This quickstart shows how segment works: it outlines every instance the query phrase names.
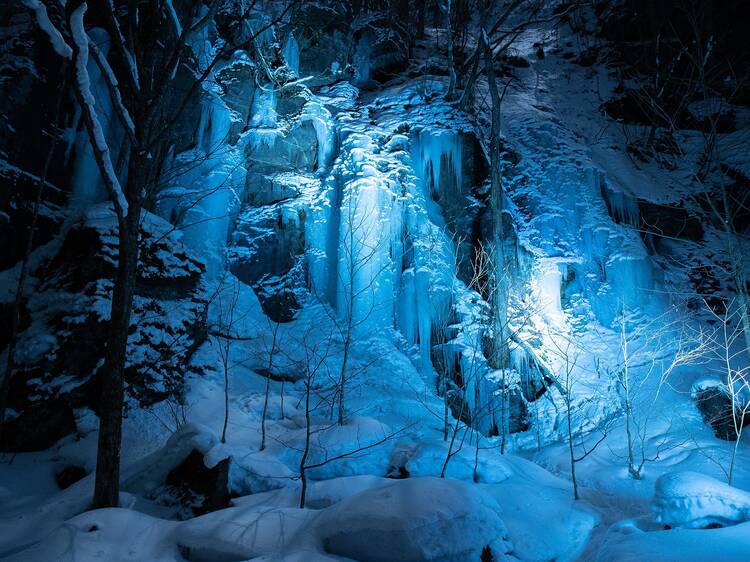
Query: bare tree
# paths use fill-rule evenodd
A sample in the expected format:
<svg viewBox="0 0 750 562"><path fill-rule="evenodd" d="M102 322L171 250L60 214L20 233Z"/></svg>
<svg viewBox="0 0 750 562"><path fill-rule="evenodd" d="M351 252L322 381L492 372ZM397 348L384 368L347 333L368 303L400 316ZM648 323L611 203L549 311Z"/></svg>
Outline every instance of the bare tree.
<svg viewBox="0 0 750 562"><path fill-rule="evenodd" d="M704 362L706 340L702 330L691 330L680 316L680 311L675 308L651 319L631 318L624 304L616 319L619 347L615 364L605 367L599 362L597 367L603 370L616 383L625 417L628 474L635 479L640 479L646 463L657 459L668 445L666 441L657 446L652 454L648 452L647 442L649 425L657 411L656 404L664 385L669 383L670 376L679 368Z"/></svg>
<svg viewBox="0 0 750 562"><path fill-rule="evenodd" d="M324 304L324 308L334 325L342 347L342 358L339 370L336 393L338 402L337 419L339 426L346 423L346 402L349 383L356 374L351 368L351 354L360 330L377 310L385 304L377 301L379 286L380 274L392 266L388 252L389 239L381 221L380 211L366 199L366 190L375 188L356 182L351 185L342 205L342 223L339 241L338 285L336 289L336 310Z"/></svg>
<svg viewBox="0 0 750 562"><path fill-rule="evenodd" d="M226 437L229 418L229 375L232 367L231 362L231 354L233 339L233 332L236 320L235 315L239 297L240 289L239 283L234 283L230 290L229 300L225 303L224 295L220 295L217 300L218 305L219 325L219 333L215 333L219 350L219 354L223 369L224 415L221 436L221 443L226 443Z"/></svg>
<svg viewBox="0 0 750 562"><path fill-rule="evenodd" d="M441 7L445 13L446 23L447 47L448 66L449 76L449 83L446 98L449 102L456 98L457 79L454 60L454 17L453 0L445 0L445 4Z"/></svg>
<svg viewBox="0 0 750 562"><path fill-rule="evenodd" d="M565 409L565 427L574 497L575 501L580 499L579 489L576 471L576 464L582 461L595 451L608 435L610 423L605 420L595 428L599 435L592 445L588 445L582 427L576 423L576 410L575 395L578 389L581 370L578 364L583 350L573 339L570 335L561 333L549 334L553 345L551 350L562 362L562 367L555 375L555 383L562 397Z"/></svg>
<svg viewBox="0 0 750 562"><path fill-rule="evenodd" d="M461 379L463 388L456 390L459 398L453 400L454 407L453 412L454 419L449 431L450 437L448 444L448 450L441 469L440 477L444 479L450 460L462 450L467 436L471 434L473 422L479 418L481 412L489 407L481 402L480 388L483 381L483 372L482 368L483 363L479 359L481 352L472 349L473 352L467 361L462 361ZM466 397L461 397L459 393L464 393L473 386L474 392L474 406L470 411ZM478 428L475 433L479 434ZM454 405L458 405L457 410Z"/></svg>
<svg viewBox="0 0 750 562"><path fill-rule="evenodd" d="M272 322L269 317L268 322L272 325L269 330L272 336L271 345L268 355L268 362L266 372L266 380L264 396L264 400L261 423L261 440L260 451L264 450L266 446L266 423L269 403L270 383L274 366L274 359L275 355L278 351L278 339L280 322ZM282 417L283 415L283 385L282 387Z"/></svg>
<svg viewBox="0 0 750 562"><path fill-rule="evenodd" d="M724 312L720 314L707 304L705 305L717 323L717 327L709 342L709 356L717 365L716 370L720 377L722 390L728 395L731 420L734 436L726 472L728 484L732 485L737 456L745 424L750 422L750 366L744 358L750 350L745 346L741 318L742 312L740 304L735 301L729 301Z"/></svg>
<svg viewBox="0 0 750 562"><path fill-rule="evenodd" d="M301 358L290 357L301 374L304 391L300 401L304 408L304 437L298 469L300 484L299 508L304 508L306 504L308 483L308 472L346 458L351 458L384 444L408 429L408 426L385 433L382 437L330 456L320 446L319 436L328 431L336 430L339 426L337 422L321 423L324 418L316 413L325 407L328 400L327 393L337 391L335 383L332 388L324 383L330 378L329 363L333 351L334 337L321 337L315 332L319 329L311 327L298 337L293 338L297 350L304 352ZM323 457L312 460L313 452L323 453ZM283 443L288 447L294 447L290 444ZM317 437L317 442L313 441Z"/></svg>
<svg viewBox="0 0 750 562"><path fill-rule="evenodd" d="M48 32L53 45L60 55L71 59L75 70L74 90L101 177L117 217L119 246L118 263L113 293L102 390L97 464L93 505L97 507L117 506L119 499L119 477L123 398L123 377L126 361L127 343L138 259L139 226L142 207L153 197L173 143L174 128L195 96L200 95L202 84L212 76L217 64L238 49L254 49L256 37L282 20L297 2L293 0L275 17L257 29L241 32L220 47L212 59L192 73L186 88L176 84L179 66L185 61L184 52L194 38L212 24L220 2L211 0L204 12L183 14L183 22L171 8L171 2L159 1L144 3L110 2L101 4L98 25L104 25L112 40L112 57L104 57L86 32L84 17L88 7L84 0L72 0L65 5L66 17ZM90 55L100 68L118 121L124 131L128 150L126 182L122 187L115 171L91 90L87 67ZM49 13L50 2L42 2Z"/></svg>

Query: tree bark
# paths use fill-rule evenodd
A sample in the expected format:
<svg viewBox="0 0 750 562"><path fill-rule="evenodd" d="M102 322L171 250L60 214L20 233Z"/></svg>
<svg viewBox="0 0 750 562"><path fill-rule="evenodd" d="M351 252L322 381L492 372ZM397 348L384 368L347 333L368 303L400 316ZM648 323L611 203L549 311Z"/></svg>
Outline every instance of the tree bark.
<svg viewBox="0 0 750 562"><path fill-rule="evenodd" d="M449 81L448 92L447 90L446 99L450 101L454 100L456 96L456 86L457 80L454 61L454 40L452 11L452 0L447 0L446 10L447 55L448 59Z"/></svg>
<svg viewBox="0 0 750 562"><path fill-rule="evenodd" d="M504 208L502 178L502 170L500 156L501 114L501 97L498 89L493 65L494 59L492 49L485 34L481 40L484 44L485 71L492 102L490 142L489 150L490 154L491 207L493 230L493 297L492 308L495 363L503 370L501 396L502 403L501 426L501 454L505 453L507 441L509 410L509 390L506 386L505 367L505 360L507 341L506 327L507 323L507 303L508 295L505 272L506 261L504 247L503 222L503 212Z"/></svg>
<svg viewBox="0 0 750 562"><path fill-rule="evenodd" d="M116 507L119 503L120 454L122 430L122 417L124 401L124 375L133 296L137 272L140 213L139 197L129 197L129 212L120 223L118 265L112 297L111 314L102 381L99 416L100 420L93 508ZM128 194L139 193L145 184L146 175L137 155L131 153L131 163L128 184Z"/></svg>

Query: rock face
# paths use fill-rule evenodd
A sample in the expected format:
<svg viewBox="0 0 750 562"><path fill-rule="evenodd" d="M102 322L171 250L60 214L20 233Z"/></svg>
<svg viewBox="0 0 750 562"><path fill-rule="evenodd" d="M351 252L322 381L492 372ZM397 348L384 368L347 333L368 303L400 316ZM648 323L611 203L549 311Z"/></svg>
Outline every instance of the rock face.
<svg viewBox="0 0 750 562"><path fill-rule="evenodd" d="M304 251L304 217L294 212L290 215L283 203L259 207L248 206L241 212L233 237L234 244L230 257L230 269L243 282L253 287L265 313L275 321L280 322L290 321L298 307L296 291L304 277L304 267L300 258Z"/></svg>
<svg viewBox="0 0 750 562"><path fill-rule="evenodd" d="M2 115L0 139L0 245L4 249L0 254L0 272L16 264L24 255L28 230L41 176L46 178L35 236L35 247L48 242L57 232L62 221L67 195L64 189L70 172L69 160L65 158L67 147L61 138L61 128L71 121L74 111L71 96L58 94L65 89L63 72L57 56L52 50L44 34L35 23L32 12L19 3L19 8L11 4L5 5L3 26L7 25L0 39L0 108Z"/></svg>
<svg viewBox="0 0 750 562"><path fill-rule="evenodd" d="M94 207L57 240L37 250L34 255L27 294L18 342L17 365L12 378L9 407L20 414L10 420L5 450L21 451L44 449L75 429L74 409L86 407L96 411L117 253L116 218L107 204ZM140 252L141 258L134 301L126 376L128 396L144 406L166 399L179 400L185 375L193 366L189 363L193 353L206 337L205 299L202 290L203 264L195 259L171 231L171 225L144 212Z"/></svg>

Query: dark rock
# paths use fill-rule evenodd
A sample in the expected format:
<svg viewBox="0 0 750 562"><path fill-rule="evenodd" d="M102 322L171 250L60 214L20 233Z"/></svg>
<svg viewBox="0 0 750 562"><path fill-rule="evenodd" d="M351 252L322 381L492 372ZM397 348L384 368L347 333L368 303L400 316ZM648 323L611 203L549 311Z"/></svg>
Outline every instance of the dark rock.
<svg viewBox="0 0 750 562"><path fill-rule="evenodd" d="M704 232L701 219L683 206L673 205L663 205L640 199L638 203L641 217L641 228L656 236L663 236L698 241L702 240Z"/></svg>
<svg viewBox="0 0 750 562"><path fill-rule="evenodd" d="M367 88L372 86L372 81L385 82L393 78L399 73L405 70L409 62L410 44L410 35L407 29L396 20L381 12L369 12L355 18L351 26L352 32L351 59L355 70L354 81L361 87ZM362 75L365 70L367 75Z"/></svg>
<svg viewBox="0 0 750 562"><path fill-rule="evenodd" d="M454 419L458 419L469 427L472 423L472 415L470 407L464 397L463 391L455 390L448 390L448 405Z"/></svg>
<svg viewBox="0 0 750 562"><path fill-rule="evenodd" d="M703 388L694 393L694 399L698 408L702 415L705 423L710 424L717 438L734 441L737 437L737 433L735 428L731 397L720 385L711 387ZM742 422L742 426L750 424L750 415L746 415Z"/></svg>
<svg viewBox="0 0 750 562"><path fill-rule="evenodd" d="M231 250L229 260L230 269L239 280L253 288L265 313L278 322L287 322L293 319L298 308L297 289L304 284L304 262L301 258L304 252L304 216L297 220L289 220L283 203L261 207L246 206L240 214L234 236L234 246Z"/></svg>
<svg viewBox="0 0 750 562"><path fill-rule="evenodd" d="M67 465L55 473L55 480L60 489L65 489L79 481L87 475L87 473L84 467L77 465Z"/></svg>
<svg viewBox="0 0 750 562"><path fill-rule="evenodd" d="M513 389L509 392L508 401L509 406L508 419L508 429L510 433L517 433L527 431L530 427L528 417L528 407L522 393L518 389Z"/></svg>
<svg viewBox="0 0 750 562"><path fill-rule="evenodd" d="M271 174L284 171L291 172L312 172L318 168L318 137L313 122L308 120L296 122L290 130L280 132L266 142L262 141L248 143L247 152L247 158L252 164L253 176L249 177L249 181L253 181L257 174Z"/></svg>
<svg viewBox="0 0 750 562"><path fill-rule="evenodd" d="M406 479L410 477L410 474L408 470L405 466L390 466L386 474L386 478L393 479Z"/></svg>
<svg viewBox="0 0 750 562"><path fill-rule="evenodd" d="M0 270L8 269L21 260L24 256L39 182L35 176L18 168L0 166L0 246L4 249L0 256ZM35 248L50 241L57 233L64 219L64 209L66 194L56 186L47 181L43 190L36 226L32 248Z"/></svg>
<svg viewBox="0 0 750 562"><path fill-rule="evenodd" d="M269 378L274 381L279 382L289 382L293 383L300 380L301 375L296 375L291 373L285 372L278 372L274 370L269 371L268 369L264 368L257 368L253 370L257 374L263 377Z"/></svg>
<svg viewBox="0 0 750 562"><path fill-rule="evenodd" d="M229 505L230 497L228 482L230 459L224 459L212 468L207 468L204 463L203 455L194 449L183 462L168 473L165 483L177 490L180 498L189 502L194 515L199 515L227 507Z"/></svg>
<svg viewBox="0 0 750 562"><path fill-rule="evenodd" d="M511 67L520 68L526 68L530 67L530 63L527 59L519 55L505 55L500 59Z"/></svg>
<svg viewBox="0 0 750 562"><path fill-rule="evenodd" d="M277 103L276 110L278 115L284 117L294 116L300 113L303 108L310 98L310 92L304 84L296 83L284 86L277 92Z"/></svg>
<svg viewBox="0 0 750 562"><path fill-rule="evenodd" d="M596 63L598 58L599 50L597 47L589 47L581 52L577 57L573 59L573 62L581 66L585 67L589 67Z"/></svg>
<svg viewBox="0 0 750 562"><path fill-rule="evenodd" d="M349 37L351 18L351 6L345 2L303 2L298 10L294 11L292 18L292 27L300 49L300 74L314 76L313 84L324 83L333 79L332 66L337 63L342 69L349 49Z"/></svg>
<svg viewBox="0 0 750 562"><path fill-rule="evenodd" d="M50 155L33 247L37 247L51 240L57 233L65 217L63 210L67 200L71 173L66 144L61 128L71 124L76 110L73 96L65 95L66 77L60 58L50 47L48 38L37 24L32 11L20 2L5 2L2 7L4 32L0 38L0 127L0 237L0 270L5 270L19 261L25 252L31 217L40 181ZM50 17L55 21L62 15L59 7L51 7Z"/></svg>
<svg viewBox="0 0 750 562"><path fill-rule="evenodd" d="M4 442L0 444L0 450L19 452L26 452L44 450L55 444L58 440L72 433L77 429L75 419L71 406L64 400L60 398L55 400L35 402L21 409L19 415L6 421L5 428L3 432Z"/></svg>
<svg viewBox="0 0 750 562"><path fill-rule="evenodd" d="M661 120L659 116L650 111L635 90L625 90L624 95L612 98L608 100L601 105L601 110L612 119L622 123L649 126L655 123L660 123Z"/></svg>
<svg viewBox="0 0 750 562"><path fill-rule="evenodd" d="M230 110L235 112L243 126L248 122L255 90L255 64L241 51L235 55L230 63L219 71L216 78L224 93L222 99ZM236 140L234 133L229 142Z"/></svg>

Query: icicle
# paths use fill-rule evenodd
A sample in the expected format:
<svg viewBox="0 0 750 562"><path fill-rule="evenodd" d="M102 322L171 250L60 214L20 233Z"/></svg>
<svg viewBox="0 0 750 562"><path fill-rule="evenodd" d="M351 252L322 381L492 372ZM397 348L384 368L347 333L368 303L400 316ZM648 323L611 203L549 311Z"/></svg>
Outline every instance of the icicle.
<svg viewBox="0 0 750 562"><path fill-rule="evenodd" d="M242 165L240 148L227 145L231 122L231 111L214 92L210 92L201 107L201 117L196 137L196 149L177 157L178 165L182 162L186 171L178 174L170 189L175 195L177 205L181 206L186 210L181 229L186 243L200 251L207 265L207 275L218 276L223 266L231 213L237 201L236 193L242 188L245 180L245 169ZM164 217L176 203L160 206L160 212ZM200 164L193 165L197 158Z"/></svg>
<svg viewBox="0 0 750 562"><path fill-rule="evenodd" d="M353 64L355 71L355 82L358 84L363 84L367 82L371 79L370 72L370 68L371 64L370 59L372 44L369 34L364 34L358 42L353 58Z"/></svg>
<svg viewBox="0 0 750 562"><path fill-rule="evenodd" d="M311 122L315 130L318 144L317 153L318 170L326 169L335 145L332 123L332 117L330 112L318 100L311 100L305 106L301 118L302 122L306 120Z"/></svg>
<svg viewBox="0 0 750 562"><path fill-rule="evenodd" d="M300 70L299 67L300 62L299 53L299 45L292 32L290 33L285 43L283 51L283 56L287 66L291 71L298 75Z"/></svg>
<svg viewBox="0 0 750 562"><path fill-rule="evenodd" d="M438 198L446 194L446 190L450 189L459 193L463 186L462 165L462 146L460 136L454 131L447 129L434 129L430 128L421 130L418 135L417 150L415 164L427 189L433 198ZM451 175L447 178L442 177L444 165Z"/></svg>
<svg viewBox="0 0 750 562"><path fill-rule="evenodd" d="M562 274L560 269L555 261L550 260L540 262L536 279L534 281L537 295L542 311L549 322L556 323L561 322L563 317L561 302L561 294L560 290L562 282Z"/></svg>
<svg viewBox="0 0 750 562"><path fill-rule="evenodd" d="M595 180L599 185L601 196L607 206L610 214L615 222L637 227L640 227L640 212L638 202L636 198L619 190L611 189L601 177L597 175Z"/></svg>
<svg viewBox="0 0 750 562"><path fill-rule="evenodd" d="M276 107L277 101L276 92L269 84L261 88L257 89L253 101L251 112L252 115L250 123L251 127L260 127L275 128L277 125L277 118Z"/></svg>

